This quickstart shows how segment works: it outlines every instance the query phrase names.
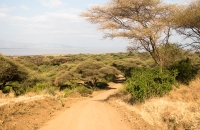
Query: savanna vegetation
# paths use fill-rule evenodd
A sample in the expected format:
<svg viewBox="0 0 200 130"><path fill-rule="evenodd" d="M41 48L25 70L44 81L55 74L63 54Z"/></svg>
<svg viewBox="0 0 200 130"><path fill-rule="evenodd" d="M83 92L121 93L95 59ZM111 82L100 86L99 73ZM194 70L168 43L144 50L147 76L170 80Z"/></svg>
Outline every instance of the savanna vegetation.
<svg viewBox="0 0 200 130"><path fill-rule="evenodd" d="M15 59L0 55L0 61L1 65L0 74L1 90L6 93L12 90L18 95L32 91L38 93L45 91L55 95L54 90L66 91L66 95L68 95L74 90L81 92L91 93L91 91L107 87L107 83L115 80L116 75L124 75L127 79L124 91L131 94L133 101L140 102L155 96L162 96L170 92L174 85L178 87L178 83L188 84L192 80L198 75L199 63L199 55L198 51L200 26L199 25L199 0L195 0L186 5L167 4L159 0L112 0L104 5L91 6L87 11L82 13L81 16L92 23L98 24L98 29L105 32L104 38L116 38L121 37L128 40L131 45L127 48L129 53L88 54L67 55L59 56L21 56ZM186 39L192 39L192 42L184 44L178 43L171 43L170 40L175 31ZM190 49L195 48L196 52L192 50L189 51L185 49L185 45Z"/></svg>
<svg viewBox="0 0 200 130"><path fill-rule="evenodd" d="M176 54L176 57L173 56L174 62L166 63L162 73L160 73L159 69L150 55L146 52L138 53L134 52L128 53L119 53L97 54L84 54L52 56L20 56L16 58L9 56L5 56L1 55L1 68L0 73L1 89L4 93L8 93L13 90L16 95L24 94L29 92L42 93L48 93L54 95L56 91L63 91L65 97L75 92L78 92L82 95L86 96L96 90L108 88L108 82L115 82L116 75L123 75L127 80L125 83L126 86L125 93L130 93L134 101L144 101L151 97L164 95L172 90L172 85L178 86L178 82L180 83L189 84L190 81L195 78L198 72L199 58L198 53L189 52L179 48ZM173 54L170 52L168 58ZM172 43L172 49L174 46ZM178 49L176 46L174 49Z"/></svg>
<svg viewBox="0 0 200 130"><path fill-rule="evenodd" d="M199 129L200 105L199 94L200 90L199 86L200 54L200 0L193 0L187 4L182 5L170 4L165 3L160 0L109 0L111 1L103 5L92 6L80 15L90 22L98 25L98 29L104 32L104 38L123 38L130 42L127 53L88 54L70 54L54 56L47 55L29 56L20 56L16 57L0 55L0 90L4 93L14 92L16 96L22 95L31 92L39 94L47 94L56 95L57 92L63 92L63 98L75 93L79 93L83 96L87 96L100 89L109 89L108 83L116 81L117 74L125 77L124 87L118 94L121 96L127 96L121 103L124 101L135 105L133 110L140 114L143 119L150 124L155 126L159 129L164 129L162 123L166 124L165 128L170 130L181 129ZM171 36L178 35L184 37L180 44L171 42Z"/></svg>
<svg viewBox="0 0 200 130"><path fill-rule="evenodd" d="M125 81L125 86L119 94L121 98L118 98L120 103L117 105L121 105L124 101L130 103L135 103L132 107L128 106L127 109L131 109L131 113L134 111L140 114L145 121L159 129L167 129L171 130L182 129L200 129L199 120L200 115L199 108L200 104L198 95L199 91L199 85L198 81L199 73L199 61L200 25L200 0L191 0L184 4L173 4L165 3L160 0L110 0L109 2L103 5L98 5L89 7L86 12L82 12L81 16L91 23L98 25L98 30L103 31L105 35L104 38L122 38L127 40L131 45L126 49L130 52L147 52L154 64L147 66L143 66L142 69L138 69L130 64L119 63L125 60L117 61L118 65L112 64L123 72L125 76L130 77ZM184 38L178 43L172 43L171 38L174 36L178 36ZM126 108L126 104L123 104L123 109ZM197 77L196 81L191 82L191 81ZM125 70L124 65L128 66ZM176 91L179 86L182 87ZM136 102L145 102L141 104ZM197 85L191 84L195 82ZM151 98L153 97L160 97L158 98ZM123 95L129 95L126 97Z"/></svg>
<svg viewBox="0 0 200 130"><path fill-rule="evenodd" d="M128 51L133 52L147 52L155 63L153 68L144 68L141 70L133 69L131 65L125 64L129 66L126 71L120 61L118 65L113 64L126 74L125 75L131 77L126 82L125 92L130 93L133 101L144 101L149 98L156 96L162 96L168 93L172 90L172 86L178 86L177 81L184 84L189 84L190 81L195 78L198 72L198 64L193 63L188 56L191 54L185 55L184 47L187 47L192 50L192 49L199 50L199 34L200 30L199 21L199 5L200 1L196 0L192 1L188 4L183 5L171 4L167 4L160 0L112 0L105 4L93 6L87 9L88 10L80 15L93 24L98 24L98 30L103 31L105 38L118 38L120 37L128 40L131 45L128 47ZM176 35L184 36L184 39L192 39L192 42L188 43L171 43L170 41L172 36ZM194 62L199 62L198 57L197 60Z"/></svg>
<svg viewBox="0 0 200 130"><path fill-rule="evenodd" d="M64 91L66 96L74 92L78 92L82 95L87 95L92 93L92 91L107 88L108 86L107 82L115 82L115 75L125 75L130 76L130 70L153 66L154 64L148 54L144 53L109 53L107 54L80 54L74 55L50 56L18 56L20 57L5 56L1 55L0 61L2 66L0 72L1 90L5 93L9 93L12 89L16 95L24 94L29 92L42 93L42 92L47 93L54 95L56 91Z"/></svg>

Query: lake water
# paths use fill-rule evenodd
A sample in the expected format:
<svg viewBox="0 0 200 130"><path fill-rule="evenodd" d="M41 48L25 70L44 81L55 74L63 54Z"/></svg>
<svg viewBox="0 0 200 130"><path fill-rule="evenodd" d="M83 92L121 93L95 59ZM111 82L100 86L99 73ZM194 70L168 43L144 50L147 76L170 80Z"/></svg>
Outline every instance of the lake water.
<svg viewBox="0 0 200 130"><path fill-rule="evenodd" d="M70 48L50 49L34 48L7 48L9 49L4 48L0 48L0 53L4 55L8 55L12 56L17 55L17 56L24 55L37 55L54 54L72 54L87 53L91 53L95 54L102 53L113 53L122 52L126 52L126 50L122 48L113 49L107 48L98 48L100 49L96 48Z"/></svg>

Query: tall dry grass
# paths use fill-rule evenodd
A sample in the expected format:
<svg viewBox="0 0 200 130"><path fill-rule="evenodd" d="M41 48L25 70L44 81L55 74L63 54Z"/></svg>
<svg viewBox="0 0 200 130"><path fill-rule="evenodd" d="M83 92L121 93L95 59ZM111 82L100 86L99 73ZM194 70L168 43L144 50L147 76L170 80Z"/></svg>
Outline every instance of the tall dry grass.
<svg viewBox="0 0 200 130"><path fill-rule="evenodd" d="M133 111L141 116L145 121L154 126L159 130L200 130L200 79L196 79L196 80L191 82L189 86L180 85L180 88L174 88L170 93L170 94L164 97L160 98L153 98L148 100L144 103L132 105L127 104L121 100L117 100L118 104L125 106L130 110Z"/></svg>

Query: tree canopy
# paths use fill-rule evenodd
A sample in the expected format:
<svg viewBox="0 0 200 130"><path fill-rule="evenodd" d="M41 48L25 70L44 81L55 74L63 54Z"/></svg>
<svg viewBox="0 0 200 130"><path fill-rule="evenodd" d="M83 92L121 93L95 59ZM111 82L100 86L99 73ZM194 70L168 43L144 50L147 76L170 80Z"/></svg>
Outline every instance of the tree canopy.
<svg viewBox="0 0 200 130"><path fill-rule="evenodd" d="M103 78L108 78L108 76L113 76L120 73L116 68L106 65L102 62L97 61L93 61L87 60L89 61L85 61L77 65L75 72L79 74L80 74L80 79L86 82L90 83L91 86L97 86L97 82Z"/></svg>
<svg viewBox="0 0 200 130"><path fill-rule="evenodd" d="M132 51L137 50L145 50L149 52L154 60L158 65L162 66L163 62L159 49L159 46L165 44L169 44L169 39L171 35L171 23L170 21L172 14L177 7L174 5L168 5L163 3L159 0L112 0L104 5L94 6L88 9L87 12L82 13L81 16L85 18L92 23L99 24L98 29L105 32L105 38L111 38L120 37L128 39L132 45L128 49Z"/></svg>
<svg viewBox="0 0 200 130"><path fill-rule="evenodd" d="M18 81L18 82L22 81L26 79L28 74L24 69L12 61L1 55L0 56L0 66L1 64L0 73L0 82L2 83L0 87L0 89L3 89L6 85L7 82L14 81Z"/></svg>
<svg viewBox="0 0 200 130"><path fill-rule="evenodd" d="M185 39L188 38L192 39L192 43L186 44L193 47L196 49L200 49L200 0L194 0L190 2L190 4L180 7L176 14L174 18L175 27L176 27L178 33L185 36L184 37Z"/></svg>

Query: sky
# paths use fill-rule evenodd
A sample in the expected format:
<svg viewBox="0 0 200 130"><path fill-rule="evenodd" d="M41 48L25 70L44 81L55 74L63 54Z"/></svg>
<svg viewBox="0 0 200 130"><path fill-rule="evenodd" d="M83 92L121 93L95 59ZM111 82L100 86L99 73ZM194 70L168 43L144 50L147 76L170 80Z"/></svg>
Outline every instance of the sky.
<svg viewBox="0 0 200 130"><path fill-rule="evenodd" d="M96 30L96 26L86 21L78 15L82 12L86 11L87 7L94 5L99 5L108 2L108 0L42 0L0 0L0 53L7 55L20 55L43 54L48 54L81 53L98 53L121 52L125 52L128 45L128 41L121 39L103 39L103 33ZM177 3L181 0L164 0L165 2L172 3Z"/></svg>

